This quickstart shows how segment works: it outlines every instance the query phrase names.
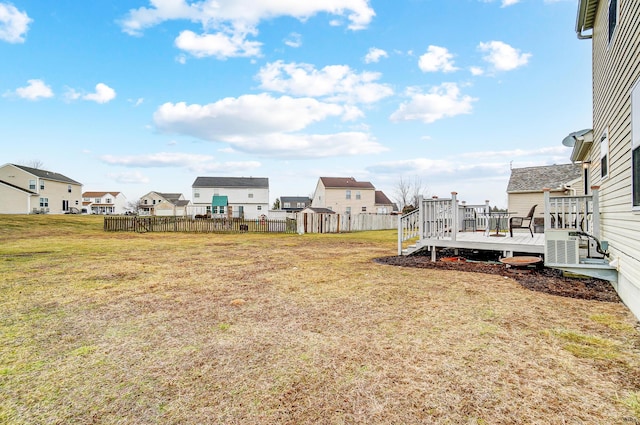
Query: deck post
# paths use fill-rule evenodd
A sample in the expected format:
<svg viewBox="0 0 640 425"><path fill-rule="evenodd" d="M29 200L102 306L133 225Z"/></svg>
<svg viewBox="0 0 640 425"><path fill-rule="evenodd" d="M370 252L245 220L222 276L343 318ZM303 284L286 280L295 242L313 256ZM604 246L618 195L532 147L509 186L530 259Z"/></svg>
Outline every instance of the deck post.
<svg viewBox="0 0 640 425"><path fill-rule="evenodd" d="M551 228L551 211L550 194L550 190L552 189L544 187L546 188L543 188L544 202L544 227L545 231Z"/></svg>
<svg viewBox="0 0 640 425"><path fill-rule="evenodd" d="M593 217L592 219L593 227L592 231L595 238L600 239L600 223L599 200L599 186L591 186L592 193L593 213Z"/></svg>
<svg viewBox="0 0 640 425"><path fill-rule="evenodd" d="M419 230L419 240L423 239L425 237L424 228L424 223L425 213L424 208L425 206L423 200L423 196L419 195L418 199L419 207L418 205L419 211L419 224L418 222Z"/></svg>
<svg viewBox="0 0 640 425"><path fill-rule="evenodd" d="M452 223L451 224L451 240L456 242L456 237L458 230L459 223L458 222L458 209L457 192L451 192L451 215L452 215L451 219Z"/></svg>

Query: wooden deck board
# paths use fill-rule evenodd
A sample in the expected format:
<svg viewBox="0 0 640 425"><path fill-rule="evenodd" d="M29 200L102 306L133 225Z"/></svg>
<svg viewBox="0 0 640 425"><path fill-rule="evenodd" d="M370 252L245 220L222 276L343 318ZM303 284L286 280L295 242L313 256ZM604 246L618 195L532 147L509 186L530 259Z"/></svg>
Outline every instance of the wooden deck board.
<svg viewBox="0 0 640 425"><path fill-rule="evenodd" d="M471 249L505 252L517 252L539 254L544 254L544 250L545 238L544 234L535 233L533 237L528 233L518 233L511 237L508 235L501 237L489 236L485 236L484 232L458 232L455 241L450 238L428 239L421 239L416 244L416 248L430 247L441 248L448 248Z"/></svg>

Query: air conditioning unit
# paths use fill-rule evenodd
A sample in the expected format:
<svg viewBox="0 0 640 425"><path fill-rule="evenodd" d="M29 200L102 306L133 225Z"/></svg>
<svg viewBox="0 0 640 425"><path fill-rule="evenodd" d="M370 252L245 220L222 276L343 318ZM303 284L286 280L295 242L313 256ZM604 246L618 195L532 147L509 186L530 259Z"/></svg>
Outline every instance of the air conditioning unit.
<svg viewBox="0 0 640 425"><path fill-rule="evenodd" d="M550 229L545 232L545 265L575 265L579 264L579 251L580 237L578 232L574 229Z"/></svg>

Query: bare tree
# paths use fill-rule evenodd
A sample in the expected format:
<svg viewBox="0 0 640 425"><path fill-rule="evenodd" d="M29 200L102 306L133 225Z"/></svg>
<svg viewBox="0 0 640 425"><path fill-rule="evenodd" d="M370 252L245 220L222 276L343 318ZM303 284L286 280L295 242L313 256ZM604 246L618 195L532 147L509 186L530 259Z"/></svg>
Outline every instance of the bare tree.
<svg viewBox="0 0 640 425"><path fill-rule="evenodd" d="M34 160L27 161L23 161L22 164L23 165L31 168L38 169L42 169L44 165L43 161L36 159L32 159Z"/></svg>
<svg viewBox="0 0 640 425"><path fill-rule="evenodd" d="M396 186L394 192L396 201L401 211L405 213L417 208L419 203L419 198L427 196L427 189L422 180L419 176L414 176L413 180L407 178L401 177Z"/></svg>
<svg viewBox="0 0 640 425"><path fill-rule="evenodd" d="M141 207L140 199L135 201L131 201L127 203L127 208L126 206L127 213L133 214L137 215L138 214Z"/></svg>

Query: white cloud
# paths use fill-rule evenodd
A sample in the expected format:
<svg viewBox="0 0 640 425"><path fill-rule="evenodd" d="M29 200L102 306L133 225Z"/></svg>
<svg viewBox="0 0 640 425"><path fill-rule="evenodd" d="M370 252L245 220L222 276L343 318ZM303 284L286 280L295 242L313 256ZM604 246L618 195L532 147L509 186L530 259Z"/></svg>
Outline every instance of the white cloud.
<svg viewBox="0 0 640 425"><path fill-rule="evenodd" d="M377 63L382 57L387 58L389 54L385 51L381 49L372 47L373 48L370 48L364 59L365 63Z"/></svg>
<svg viewBox="0 0 640 425"><path fill-rule="evenodd" d="M308 126L333 117L349 118L357 114L353 108L323 102L310 98L293 98L286 96L275 98L265 94L223 99L215 103L204 105L180 103L166 103L158 108L154 114L154 121L159 131L187 135L206 140L228 143L234 150L276 156L301 157L314 157L374 153L384 150L382 146L365 133L355 132L320 135L296 134Z"/></svg>
<svg viewBox="0 0 640 425"><path fill-rule="evenodd" d="M298 33L293 32L295 33L288 34L290 35L284 41L285 44L290 47L294 48L298 48L302 46L302 36Z"/></svg>
<svg viewBox="0 0 640 425"><path fill-rule="evenodd" d="M83 96L82 95L82 99L92 101L99 103L106 103L112 100L116 97L116 92L110 87L103 83L98 83L95 88L95 93L90 93Z"/></svg>
<svg viewBox="0 0 640 425"><path fill-rule="evenodd" d="M8 3L0 3L0 40L1 40L11 43L22 43L25 41L24 37L32 20L27 14L28 13L19 11L16 7Z"/></svg>
<svg viewBox="0 0 640 425"><path fill-rule="evenodd" d="M454 66L453 55L446 48L432 45L429 45L426 53L420 56L418 66L424 72L435 72L439 71L446 72L452 72L458 69Z"/></svg>
<svg viewBox="0 0 640 425"><path fill-rule="evenodd" d="M487 62L491 64L496 71L509 71L525 65L527 64L529 59L532 55L529 53L521 53L519 49L514 48L506 43L499 41L492 41L488 42L481 42L478 46L479 51L488 53L482 58Z"/></svg>
<svg viewBox="0 0 640 425"><path fill-rule="evenodd" d="M292 158L323 158L341 156L351 156L380 153L389 150L378 143L370 134L362 132L342 132L331 134L270 134L259 137L239 137L230 142L235 150L250 153L273 157Z"/></svg>
<svg viewBox="0 0 640 425"><path fill-rule="evenodd" d="M501 8L502 7L507 7L516 4L520 2L520 0L502 0Z"/></svg>
<svg viewBox="0 0 640 425"><path fill-rule="evenodd" d="M137 171L133 172L113 173L108 173L107 177L112 179L118 183L125 184L146 184L150 182L150 179L141 173Z"/></svg>
<svg viewBox="0 0 640 425"><path fill-rule="evenodd" d="M527 150L523 149L518 149L499 151L491 151L473 152L461 153L460 157L477 158L502 158L506 157L510 158L523 157L544 156L550 158L561 158L560 161L565 161L571 149L564 146L555 146L551 147L545 147Z"/></svg>
<svg viewBox="0 0 640 425"><path fill-rule="evenodd" d="M366 72L358 74L345 65L331 65L318 70L309 64L287 63L278 61L268 64L261 68L257 76L262 89L299 96L325 97L332 101L344 101L352 103L373 103L393 94L393 90L387 85L375 83L380 77L380 73Z"/></svg>
<svg viewBox="0 0 640 425"><path fill-rule="evenodd" d="M15 94L21 98L30 100L34 101L43 98L50 98L54 96L54 94L51 88L45 84L43 80L37 79L30 79L27 86L18 88L16 89Z"/></svg>
<svg viewBox="0 0 640 425"><path fill-rule="evenodd" d="M224 171L247 170L258 168L262 165L256 161L234 162L217 162L213 156L197 154L177 153L160 152L156 153L141 155L123 156L105 155L100 158L103 162L112 165L118 165L128 167L157 168L172 167L183 167L195 172Z"/></svg>
<svg viewBox="0 0 640 425"><path fill-rule="evenodd" d="M225 23L237 28L244 27L254 27L262 20L285 16L289 16L301 20L305 20L315 15L322 13L346 17L350 23L348 27L353 30L365 29L375 15L374 11L369 5L368 0L327 0L319 2L292 0L205 0L189 4L184 0L150 0L150 8L142 7L138 9L131 9L125 19L120 22L124 31L133 35L139 34L145 29L159 24L168 20L188 20L201 23L205 27L215 27Z"/></svg>
<svg viewBox="0 0 640 425"><path fill-rule="evenodd" d="M150 0L150 6L130 10L125 18L120 23L124 32L133 35L141 35L145 29L170 20L186 20L201 24L204 31L203 35L197 35L191 31L183 31L175 42L178 47L186 50L198 57L213 56L220 58L227 57L226 53L230 52L232 56L252 56L259 55L261 43L247 40L248 35L257 35L257 27L261 21L278 17L288 16L303 21L315 15L322 13L344 17L349 21L348 28L358 30L366 28L375 14L368 0L327 0L319 2L292 0L205 0L189 3L185 0Z"/></svg>
<svg viewBox="0 0 640 425"><path fill-rule="evenodd" d="M427 93L423 93L414 88L410 88L406 93L410 98L409 102L402 103L399 107L390 117L391 121L398 121L419 120L425 123L431 123L446 117L451 117L462 114L469 114L472 110L472 104L476 99L466 95L462 95L457 84L453 83L444 83L439 86L434 87Z"/></svg>
<svg viewBox="0 0 640 425"><path fill-rule="evenodd" d="M198 58L214 56L220 59L231 57L246 57L259 55L261 43L254 41L250 41L246 40L246 33L240 33L228 34L222 33L198 35L191 31L187 30L181 32L175 41L175 45L179 48Z"/></svg>
<svg viewBox="0 0 640 425"><path fill-rule="evenodd" d="M473 76L479 76L484 74L484 70L480 67L473 66L469 68L470 71Z"/></svg>

